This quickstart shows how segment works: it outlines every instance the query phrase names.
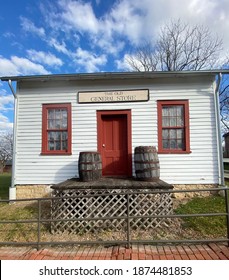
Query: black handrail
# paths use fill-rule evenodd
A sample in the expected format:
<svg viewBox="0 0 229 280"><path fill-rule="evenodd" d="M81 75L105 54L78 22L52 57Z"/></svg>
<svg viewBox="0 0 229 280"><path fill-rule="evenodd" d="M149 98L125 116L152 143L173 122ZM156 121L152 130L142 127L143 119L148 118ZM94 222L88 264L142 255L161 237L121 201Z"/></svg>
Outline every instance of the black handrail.
<svg viewBox="0 0 229 280"><path fill-rule="evenodd" d="M110 196L114 193L91 194L89 195L80 194L80 195L56 197L26 199L6 200L0 200L0 203L5 202L9 203L22 202L38 202L38 214L37 219L15 220L0 220L0 224L16 224L20 223L37 224L37 242L0 242L0 245L16 245L36 246L39 251L41 246L48 245L110 245L126 245L129 247L133 244L159 244L198 243L223 242L227 242L229 248L229 201L228 196L229 188L225 187L221 187L219 188L198 189L186 190L160 190L150 191L150 194L179 193L203 192L222 191L224 192L225 202L225 207L226 211L223 213L209 213L187 214L150 215L140 215L134 216L130 215L129 201L129 195L133 194L145 194L148 192L140 191L135 191L133 192L129 190L119 192L118 195L125 195L127 203L126 207L127 207L126 215L119 216L115 216L80 218L74 218L68 219L69 222L74 221L85 221L108 220L125 220L127 224L126 231L126 240L119 240L101 241L103 240L93 241L90 240L86 241L46 241L48 242L41 241L41 227L42 223L51 222L59 222L66 221L66 219L48 219L42 218L42 201L48 201L61 200L84 197ZM157 219L173 218L206 217L210 217L211 216L225 216L226 220L227 238L203 239L194 239L196 240L189 239L163 240L132 240L130 237L131 233L130 226L130 221L136 219L143 218L159 218Z"/></svg>

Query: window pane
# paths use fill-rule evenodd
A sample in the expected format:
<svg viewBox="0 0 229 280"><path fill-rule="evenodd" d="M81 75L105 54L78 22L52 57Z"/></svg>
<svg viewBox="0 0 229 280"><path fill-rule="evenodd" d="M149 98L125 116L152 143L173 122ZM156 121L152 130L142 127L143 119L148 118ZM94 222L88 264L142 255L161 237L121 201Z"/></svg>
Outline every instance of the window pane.
<svg viewBox="0 0 229 280"><path fill-rule="evenodd" d="M61 110L60 109L56 109L55 112L55 119L61 119Z"/></svg>
<svg viewBox="0 0 229 280"><path fill-rule="evenodd" d="M67 150L67 141L63 141L62 144L62 148L63 150Z"/></svg>
<svg viewBox="0 0 229 280"><path fill-rule="evenodd" d="M169 107L165 106L163 106L162 109L162 116L169 116Z"/></svg>
<svg viewBox="0 0 229 280"><path fill-rule="evenodd" d="M67 134L67 132L62 132L62 140L67 140L68 139Z"/></svg>
<svg viewBox="0 0 229 280"><path fill-rule="evenodd" d="M163 106L162 109L162 126L165 127L175 127L184 126L184 109L183 105L175 105L177 106L172 105L170 106Z"/></svg>
<svg viewBox="0 0 229 280"><path fill-rule="evenodd" d="M66 109L62 109L62 118L65 119L63 118L67 119L67 110Z"/></svg>
<svg viewBox="0 0 229 280"><path fill-rule="evenodd" d="M182 129L163 129L162 132L162 137L163 149L177 150L183 150L184 148L184 130Z"/></svg>
<svg viewBox="0 0 229 280"><path fill-rule="evenodd" d="M50 109L48 111L48 129L56 128L55 127L55 111L56 110Z"/></svg>
<svg viewBox="0 0 229 280"><path fill-rule="evenodd" d="M55 128L55 120L53 119L49 119L48 122L48 129L52 129Z"/></svg>
<svg viewBox="0 0 229 280"><path fill-rule="evenodd" d="M169 139L169 130L167 129L163 129L162 132L162 138L165 139Z"/></svg>
<svg viewBox="0 0 229 280"><path fill-rule="evenodd" d="M55 132L55 140L60 141L61 141L61 132Z"/></svg>
<svg viewBox="0 0 229 280"><path fill-rule="evenodd" d="M55 114L55 110L53 109L49 109L48 112L48 119L54 119Z"/></svg>
<svg viewBox="0 0 229 280"><path fill-rule="evenodd" d="M55 144L55 150L61 150L61 143L60 145L61 142L60 141L56 141Z"/></svg>
<svg viewBox="0 0 229 280"><path fill-rule="evenodd" d="M60 129L61 127L61 120L60 119L56 119L55 122L55 127L56 129Z"/></svg>
<svg viewBox="0 0 229 280"><path fill-rule="evenodd" d="M67 128L67 110L66 109L62 109L62 126L63 130L65 128Z"/></svg>
<svg viewBox="0 0 229 280"><path fill-rule="evenodd" d="M48 132L48 150L52 151L55 150L59 151L60 150L67 150L68 146L68 136L67 132Z"/></svg>
<svg viewBox="0 0 229 280"><path fill-rule="evenodd" d="M177 139L183 139L183 129L177 129Z"/></svg>
<svg viewBox="0 0 229 280"><path fill-rule="evenodd" d="M169 127L170 125L170 121L168 117L163 117L162 122L162 126L165 127Z"/></svg>
<svg viewBox="0 0 229 280"><path fill-rule="evenodd" d="M65 109L52 109L48 110L48 129L67 129L67 110Z"/></svg>
<svg viewBox="0 0 229 280"><path fill-rule="evenodd" d="M170 149L176 149L176 140L172 139L171 141L170 139Z"/></svg>
<svg viewBox="0 0 229 280"><path fill-rule="evenodd" d="M176 116L177 115L176 106L171 106L169 109L169 115L172 116Z"/></svg>
<svg viewBox="0 0 229 280"><path fill-rule="evenodd" d="M177 126L184 126L184 124L183 117L177 117Z"/></svg>
<svg viewBox="0 0 229 280"><path fill-rule="evenodd" d="M179 139L181 140L177 140L177 149L182 150L184 149L184 145L183 140Z"/></svg>
<svg viewBox="0 0 229 280"><path fill-rule="evenodd" d="M53 142L49 141L48 144L48 150L54 150L54 140Z"/></svg>
<svg viewBox="0 0 229 280"><path fill-rule="evenodd" d="M170 139L176 139L176 129L170 129Z"/></svg>
<svg viewBox="0 0 229 280"><path fill-rule="evenodd" d="M163 140L163 149L169 149L169 140Z"/></svg>
<svg viewBox="0 0 229 280"><path fill-rule="evenodd" d="M170 120L170 125L168 126L172 127L177 126L176 121L176 117L171 117Z"/></svg>
<svg viewBox="0 0 229 280"><path fill-rule="evenodd" d="M67 129L67 117L66 119L62 119L62 129Z"/></svg>
<svg viewBox="0 0 229 280"><path fill-rule="evenodd" d="M181 104L180 106L176 106L177 116L183 116L183 107Z"/></svg>
<svg viewBox="0 0 229 280"><path fill-rule="evenodd" d="M48 132L48 140L50 141L54 141L55 139L55 132Z"/></svg>

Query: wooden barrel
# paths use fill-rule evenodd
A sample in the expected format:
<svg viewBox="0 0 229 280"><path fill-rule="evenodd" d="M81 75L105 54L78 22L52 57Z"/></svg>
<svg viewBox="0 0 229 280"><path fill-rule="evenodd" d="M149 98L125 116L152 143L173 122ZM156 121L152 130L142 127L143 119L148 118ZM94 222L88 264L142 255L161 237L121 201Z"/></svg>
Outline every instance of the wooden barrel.
<svg viewBox="0 0 229 280"><path fill-rule="evenodd" d="M136 177L138 180L147 181L155 181L159 179L160 175L160 168L158 156L157 152L156 147L152 146L140 146L135 148L134 158L135 168Z"/></svg>
<svg viewBox="0 0 229 280"><path fill-rule="evenodd" d="M78 165L79 173L79 177L81 181L95 181L101 178L102 176L102 166L101 155L99 154L101 153L88 151L89 152L80 152L79 157Z"/></svg>

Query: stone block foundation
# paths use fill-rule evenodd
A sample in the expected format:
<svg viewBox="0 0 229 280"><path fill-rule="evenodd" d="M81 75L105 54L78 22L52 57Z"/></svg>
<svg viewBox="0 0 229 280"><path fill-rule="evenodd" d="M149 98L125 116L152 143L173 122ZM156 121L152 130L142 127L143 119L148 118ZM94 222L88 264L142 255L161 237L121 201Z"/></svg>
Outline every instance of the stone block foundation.
<svg viewBox="0 0 229 280"><path fill-rule="evenodd" d="M25 199L36 198L47 197L51 196L51 191L50 185L17 185L16 188L16 199Z"/></svg>
<svg viewBox="0 0 229 280"><path fill-rule="evenodd" d="M47 197L51 196L52 188L51 190L51 185L17 185L16 188L16 199L32 198ZM173 184L174 190L185 190L202 189L213 188L217 188L218 184L188 184L190 185L184 184L175 184L174 186ZM182 193L176 193L172 196L178 200L187 200L197 196L201 197L205 197L208 196L213 193L208 191L204 192L200 192L196 191L198 192Z"/></svg>
<svg viewBox="0 0 229 280"><path fill-rule="evenodd" d="M189 184L191 185L185 184L177 184L173 185L174 189L173 189L174 191L179 190L190 190L190 191L195 189L199 190L204 189L216 188L219 186L216 184ZM209 194L213 194L213 192L209 191L198 191L194 192L174 193L175 198L180 199L184 199L196 197L205 197L211 195Z"/></svg>

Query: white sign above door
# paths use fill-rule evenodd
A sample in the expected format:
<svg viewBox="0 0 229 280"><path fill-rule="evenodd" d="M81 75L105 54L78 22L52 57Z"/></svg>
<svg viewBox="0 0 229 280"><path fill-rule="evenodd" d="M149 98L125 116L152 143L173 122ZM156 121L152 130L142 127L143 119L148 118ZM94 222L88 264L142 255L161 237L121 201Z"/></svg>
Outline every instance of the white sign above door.
<svg viewBox="0 0 229 280"><path fill-rule="evenodd" d="M112 102L131 102L148 101L149 99L149 90L147 89L139 89L137 90L124 90L104 91L97 91L93 92L89 91L82 91L78 92L78 102L81 103L103 103Z"/></svg>

